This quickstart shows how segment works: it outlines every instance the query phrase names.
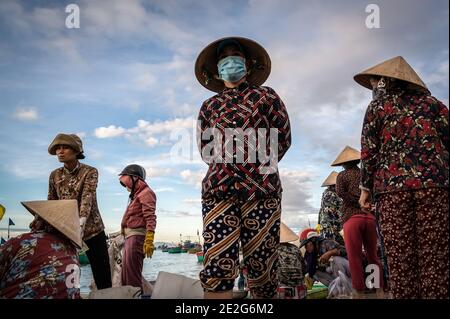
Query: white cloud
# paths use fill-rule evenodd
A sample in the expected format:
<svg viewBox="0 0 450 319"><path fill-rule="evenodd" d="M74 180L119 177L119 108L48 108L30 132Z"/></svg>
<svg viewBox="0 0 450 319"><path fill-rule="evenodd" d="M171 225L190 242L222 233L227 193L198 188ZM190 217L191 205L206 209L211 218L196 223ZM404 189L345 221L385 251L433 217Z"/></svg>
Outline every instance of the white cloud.
<svg viewBox="0 0 450 319"><path fill-rule="evenodd" d="M201 187L202 181L206 173L206 169L195 171L193 171L188 169L180 172L181 177L187 184L195 186L198 189L202 188Z"/></svg>
<svg viewBox="0 0 450 319"><path fill-rule="evenodd" d="M121 171L121 168L113 166L103 166L102 169L103 170L110 174L117 176L117 173L118 175Z"/></svg>
<svg viewBox="0 0 450 319"><path fill-rule="evenodd" d="M39 115L37 109L34 107L21 107L17 108L13 115L13 117L21 121L35 121L39 119Z"/></svg>
<svg viewBox="0 0 450 319"><path fill-rule="evenodd" d="M133 159L126 159L122 161L120 166L108 165L102 167L102 170L106 171L106 172L115 176L120 173L125 166L132 164L136 164L142 166L146 171L147 179L156 177L160 177L171 176L173 173L173 169L169 167L164 167L164 165L159 166L155 166L155 163L151 160L135 158Z"/></svg>
<svg viewBox="0 0 450 319"><path fill-rule="evenodd" d="M180 129L185 129L192 128L194 124L194 119L190 117L188 118L176 118L172 120L156 121L151 123L147 121L142 119L137 121L137 127L129 129L129 132L135 133L139 133L143 132L150 135L166 133L169 133L175 130Z"/></svg>
<svg viewBox="0 0 450 319"><path fill-rule="evenodd" d="M292 228L295 228L300 230L309 227L315 227L317 224L318 213L314 213L310 214L306 213L296 213L293 211L283 211L282 214L282 219L285 224Z"/></svg>
<svg viewBox="0 0 450 319"><path fill-rule="evenodd" d="M151 148L160 145L170 145L176 143L176 141L171 139L171 135L177 135L177 132L183 132L191 137L193 136L193 131L195 128L195 120L190 117L188 118L177 118L170 120L150 122L142 119L138 120L136 126L126 129L119 126L111 125L107 127L102 127L94 129L94 136L98 138L112 138L125 136L127 138L142 143Z"/></svg>
<svg viewBox="0 0 450 319"><path fill-rule="evenodd" d="M154 189L155 194L156 193L167 192L175 192L175 189L171 187L161 187L163 188L158 188Z"/></svg>
<svg viewBox="0 0 450 319"><path fill-rule="evenodd" d="M185 203L190 204L194 204L196 205L201 203L201 199L199 198L187 198L182 201Z"/></svg>
<svg viewBox="0 0 450 319"><path fill-rule="evenodd" d="M158 208L158 213L163 215L165 217L195 217L199 216L199 213L197 212L193 212L181 210L170 210L162 208Z"/></svg>
<svg viewBox="0 0 450 319"><path fill-rule="evenodd" d="M88 135L84 132L79 132L75 133L75 134L82 139L86 137Z"/></svg>
<svg viewBox="0 0 450 319"><path fill-rule="evenodd" d="M148 164L144 162L137 162L137 164L142 165L145 169L149 178L156 177L161 177L170 176L173 174L173 170L171 168L167 168L161 167L149 166L152 164Z"/></svg>
<svg viewBox="0 0 450 319"><path fill-rule="evenodd" d="M39 179L43 180L47 179L50 173L54 168L50 163L48 159L43 160L29 161L29 158L25 159L26 158L16 158L13 163L9 163L9 165L4 165L3 170L11 173L20 178L25 179Z"/></svg>
<svg viewBox="0 0 450 319"><path fill-rule="evenodd" d="M149 72L144 72L141 74L137 75L135 79L134 80L135 85L139 88L146 90L150 88L155 84L157 84L157 80L155 75L154 75Z"/></svg>
<svg viewBox="0 0 450 319"><path fill-rule="evenodd" d="M318 208L314 207L312 203L312 184L318 178L317 173L311 170L288 169L284 168L279 170L283 188L282 203L282 219L291 227L300 228L307 224L308 218L312 221L317 217Z"/></svg>
<svg viewBox="0 0 450 319"><path fill-rule="evenodd" d="M201 200L200 196L197 198L187 198L183 199L183 203L197 208L201 207Z"/></svg>
<svg viewBox="0 0 450 319"><path fill-rule="evenodd" d="M145 140L145 144L150 147L152 147L158 145L159 140L155 138L150 136L151 137L149 137Z"/></svg>
<svg viewBox="0 0 450 319"><path fill-rule="evenodd" d="M111 138L121 136L127 131L125 129L121 127L117 127L113 125L111 125L107 127L102 127L95 129L94 134L95 137L100 138Z"/></svg>
<svg viewBox="0 0 450 319"><path fill-rule="evenodd" d="M317 178L317 174L313 172L296 169L288 169L284 168L279 170L283 188L283 204L287 210L294 210L298 212L302 212L311 213L315 208L310 204L312 182Z"/></svg>

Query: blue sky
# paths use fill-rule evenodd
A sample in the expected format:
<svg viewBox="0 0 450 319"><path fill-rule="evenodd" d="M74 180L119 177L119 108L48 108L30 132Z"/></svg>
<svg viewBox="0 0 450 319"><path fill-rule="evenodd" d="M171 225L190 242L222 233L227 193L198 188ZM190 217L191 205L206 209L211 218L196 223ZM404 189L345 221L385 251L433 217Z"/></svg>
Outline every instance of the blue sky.
<svg viewBox="0 0 450 319"><path fill-rule="evenodd" d="M292 124L293 144L280 166L284 190L282 219L291 227L297 230L307 225L308 219L315 225L322 191L320 184L331 171L330 164L345 144L359 148L359 136L365 109L372 94L352 81L355 73L391 57L402 55L417 71L436 97L448 105L449 52L448 47L449 10L447 0L422 1L414 0L376 1L380 8L380 29L368 29L365 25L367 1L255 1L119 1L17 1L1 0L0 6L0 115L2 126L0 133L0 201L7 209L7 215L0 223L0 228L7 226L7 217L11 217L19 228L25 228L32 219L19 201L46 199L49 172L59 166L58 160L47 153L48 144L58 132L77 133L83 138L87 164L97 167L100 173L98 192L99 205L108 232L118 230L127 201L127 194L117 181L117 174L123 166L132 163L145 165L149 176L148 183L158 193L156 241L176 241L180 235L194 235L201 228L200 183L207 166L200 161L195 148L183 158L170 155L174 143L189 146L189 139L180 142L175 139L177 128L192 133L192 126L202 102L213 94L198 84L193 73L195 59L204 46L220 37L235 35L252 38L264 46L272 58L272 73L265 85L273 87L286 104ZM75 2L80 8L80 29L65 29L65 5Z"/></svg>

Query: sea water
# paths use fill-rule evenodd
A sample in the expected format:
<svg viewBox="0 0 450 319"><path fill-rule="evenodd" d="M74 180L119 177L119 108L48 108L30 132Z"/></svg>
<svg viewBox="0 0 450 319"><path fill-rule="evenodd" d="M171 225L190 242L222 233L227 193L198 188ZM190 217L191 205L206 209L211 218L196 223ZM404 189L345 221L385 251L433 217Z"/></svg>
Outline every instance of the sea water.
<svg viewBox="0 0 450 319"><path fill-rule="evenodd" d="M143 275L146 280L151 281L156 280L159 271L163 271L183 275L195 279L199 279L199 272L203 267L203 263L198 263L196 254L182 253L174 254L170 254L166 252L162 252L161 250L156 250L151 258L144 259L143 271ZM90 292L90 288L89 287L93 278L91 269L89 265L81 267L80 289L82 294L86 294Z"/></svg>

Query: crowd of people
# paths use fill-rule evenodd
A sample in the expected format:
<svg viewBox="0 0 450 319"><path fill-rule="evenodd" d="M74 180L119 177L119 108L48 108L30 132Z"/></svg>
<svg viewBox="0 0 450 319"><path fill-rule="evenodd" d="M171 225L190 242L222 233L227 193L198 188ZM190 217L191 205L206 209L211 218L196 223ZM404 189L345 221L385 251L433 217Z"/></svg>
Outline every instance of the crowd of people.
<svg viewBox="0 0 450 319"><path fill-rule="evenodd" d="M361 128L361 151L346 146L331 165L344 168L340 173L332 172L325 181L318 230L307 229L297 237L281 221L282 185L277 166L291 146L292 137L287 108L274 89L262 85L270 74L271 64L269 55L261 45L250 39L233 37L216 40L203 49L195 62L195 74L201 85L217 94L205 101L199 112L198 143L202 157L209 166L202 184L202 201L204 268L199 274L205 298L231 298L236 277L240 276L251 292L252 298L276 298L280 287L289 288L291 297L304 298L303 286L317 280L328 286L342 274L351 279L354 298L368 291L365 265L373 265L381 274L375 288L389 288L393 298L448 298L449 277L448 224L449 141L448 108L433 96L418 75L402 57L395 57L357 74L354 81L373 91L373 98L368 106ZM104 289L112 286L105 228L98 208L96 192L99 174L95 168L80 162L85 157L81 139L73 134L58 134L48 148L49 154L57 156L63 166L50 173L48 200L22 203L34 217L30 232L11 239L0 247L0 298L79 298L77 249L86 250L97 289ZM142 287L142 270L144 258L153 256L156 219L156 195L146 182L145 171L140 165L128 165L119 175L118 182L131 193L121 224L121 233L125 238L121 279L123 285ZM258 130L258 144L254 136L237 136L208 148L215 139L206 132L212 127L225 137L228 129L242 132L249 129ZM267 160L250 157L251 151L273 155L276 162L274 171L267 171ZM272 129L278 134L273 145ZM291 243L296 240L301 240L299 246ZM237 154L246 149L242 158Z"/></svg>

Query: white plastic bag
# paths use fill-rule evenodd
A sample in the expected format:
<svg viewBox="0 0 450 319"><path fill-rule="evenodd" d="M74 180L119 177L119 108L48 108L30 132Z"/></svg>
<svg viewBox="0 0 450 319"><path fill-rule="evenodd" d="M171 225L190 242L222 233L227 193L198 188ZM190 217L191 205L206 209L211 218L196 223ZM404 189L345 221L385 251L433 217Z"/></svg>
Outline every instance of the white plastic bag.
<svg viewBox="0 0 450 319"><path fill-rule="evenodd" d="M329 287L329 291L328 298L333 299L338 299L348 297L350 297L352 293L352 286L350 278L348 278L345 274L338 270L339 276L337 277L330 283Z"/></svg>
<svg viewBox="0 0 450 319"><path fill-rule="evenodd" d="M158 274L153 290L151 298L154 299L203 299L203 289L201 285L200 280L193 279L182 275L160 271Z"/></svg>

